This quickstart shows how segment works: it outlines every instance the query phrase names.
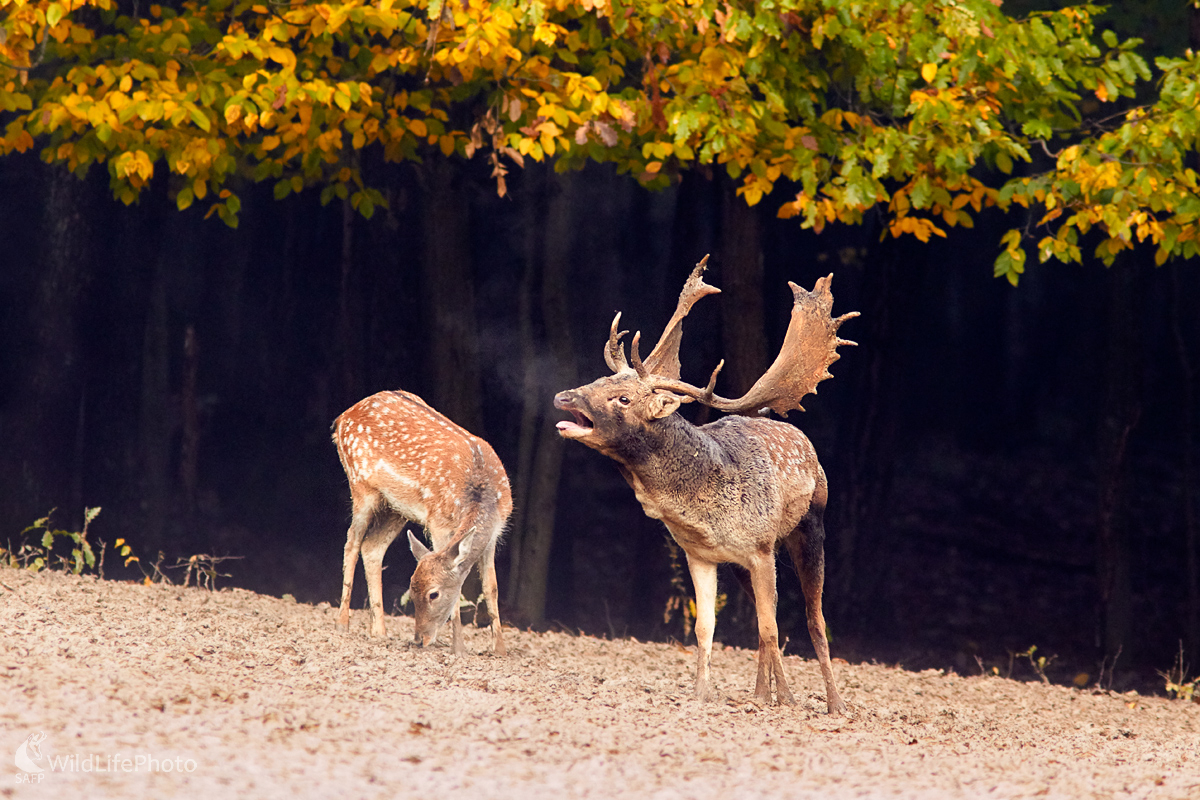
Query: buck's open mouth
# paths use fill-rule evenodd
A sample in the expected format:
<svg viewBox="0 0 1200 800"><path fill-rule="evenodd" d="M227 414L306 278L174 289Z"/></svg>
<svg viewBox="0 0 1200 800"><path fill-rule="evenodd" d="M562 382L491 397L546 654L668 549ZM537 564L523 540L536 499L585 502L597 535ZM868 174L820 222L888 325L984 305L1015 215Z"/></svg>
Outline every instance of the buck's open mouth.
<svg viewBox="0 0 1200 800"><path fill-rule="evenodd" d="M586 414L577 408L575 404L575 394L572 390L556 394L553 403L554 407L571 414L573 418L572 420L562 420L557 423L556 427L561 436L575 438L585 435L594 429L593 420Z"/></svg>
<svg viewBox="0 0 1200 800"><path fill-rule="evenodd" d="M592 430L594 426L592 420L578 410L568 408L564 409L573 415L573 420L562 420L558 422L556 426L560 433L564 435L576 434L577 435Z"/></svg>

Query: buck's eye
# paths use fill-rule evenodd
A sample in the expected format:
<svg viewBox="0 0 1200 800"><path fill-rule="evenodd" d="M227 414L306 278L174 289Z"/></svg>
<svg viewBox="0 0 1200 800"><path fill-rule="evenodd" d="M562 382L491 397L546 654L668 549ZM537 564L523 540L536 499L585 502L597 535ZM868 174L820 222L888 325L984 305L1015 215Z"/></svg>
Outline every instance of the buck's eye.
<svg viewBox="0 0 1200 800"><path fill-rule="evenodd" d="M618 398L618 402L622 405L626 405L627 407L631 403L630 399L626 396L623 395Z"/></svg>
<svg viewBox="0 0 1200 800"><path fill-rule="evenodd" d="M440 595L439 590L434 590L429 593L428 599L431 601L436 601Z"/></svg>

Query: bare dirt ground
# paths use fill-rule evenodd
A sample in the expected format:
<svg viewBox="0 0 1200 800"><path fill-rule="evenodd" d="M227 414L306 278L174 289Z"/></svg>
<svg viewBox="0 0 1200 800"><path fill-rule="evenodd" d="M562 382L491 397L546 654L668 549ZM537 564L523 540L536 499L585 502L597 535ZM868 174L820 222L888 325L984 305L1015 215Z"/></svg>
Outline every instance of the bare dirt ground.
<svg viewBox="0 0 1200 800"><path fill-rule="evenodd" d="M217 592L0 569L0 755L1 797L481 797L727 798L755 794L789 798L906 797L1200 798L1200 704L1132 694L1114 694L933 671L914 673L878 665L834 664L850 716L828 717L815 661L787 655L785 661L799 705L763 708L752 700L755 652L729 648L714 653L714 673L724 701L704 705L692 699L693 649L680 646L505 629L510 655L499 659L487 653L487 632L467 629L468 656L454 660L446 647L412 648L412 619L390 616L388 641L367 639L367 612L356 610L349 636L335 631L335 610L231 589ZM41 735L40 747L20 748L30 735Z"/></svg>

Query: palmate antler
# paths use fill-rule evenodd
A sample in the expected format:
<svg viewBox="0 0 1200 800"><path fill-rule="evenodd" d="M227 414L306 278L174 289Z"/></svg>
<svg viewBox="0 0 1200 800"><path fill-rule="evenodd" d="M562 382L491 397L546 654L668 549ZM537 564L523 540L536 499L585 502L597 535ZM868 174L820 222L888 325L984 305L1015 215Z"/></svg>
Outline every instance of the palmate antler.
<svg viewBox="0 0 1200 800"><path fill-rule="evenodd" d="M635 333L631 349L632 366L643 379L651 375L677 380L680 376L679 348L682 334L682 323L696 301L710 294L719 293L719 289L705 283L702 276L706 269L709 256L707 254L695 267L685 283L678 300L676 309L659 340L644 363L640 358L639 352L640 332ZM618 311L613 321L605 351L605 361L615 373L629 368L620 340L628 331L618 331L620 315Z"/></svg>
<svg viewBox="0 0 1200 800"><path fill-rule="evenodd" d="M833 297L830 289L832 274L817 281L811 292L789 281L794 297L792 315L782 348L774 362L745 395L735 400L714 395L715 381L725 361L718 364L704 390L680 380L678 350L682 332L682 322L696 300L719 290L704 283L701 277L707 262L707 255L697 266L685 284L675 314L645 364L640 361L637 348L639 336L635 334L631 353L634 366L640 377L651 381L654 389L666 389L727 413L755 413L766 407L783 417L791 410L802 410L801 401L807 394L815 394L819 381L832 377L829 368L839 357L837 346L857 344L837 337L837 331L844 322L858 316L858 311L832 318ZM614 320L606 350L606 361L615 372L628 368L620 341L625 332L617 333L620 314Z"/></svg>
<svg viewBox="0 0 1200 800"><path fill-rule="evenodd" d="M833 299L830 289L832 274L817 281L811 292L789 281L794 297L791 320L780 352L775 361L743 397L732 400L713 395L716 376L724 363L718 364L705 390L677 380L655 381L655 388L664 388L694 399L704 404L729 413L745 413L767 408L782 416L793 410L804 410L800 401L808 394L815 394L819 381L832 377L828 369L840 356L837 352L838 345L853 345L857 343L837 337L837 331L844 322L858 316L859 312L850 312L834 319L831 314Z"/></svg>

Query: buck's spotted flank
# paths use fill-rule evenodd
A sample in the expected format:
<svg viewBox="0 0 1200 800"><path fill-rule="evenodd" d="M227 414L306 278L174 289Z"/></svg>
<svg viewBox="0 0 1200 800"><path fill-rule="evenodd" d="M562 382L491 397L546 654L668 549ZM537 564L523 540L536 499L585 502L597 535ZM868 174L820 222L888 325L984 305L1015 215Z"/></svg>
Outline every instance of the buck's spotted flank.
<svg viewBox="0 0 1200 800"><path fill-rule="evenodd" d="M408 391L384 391L359 401L335 420L333 438L349 482L353 507L344 553L342 597L338 625L348 629L350 599L356 565L361 551L373 616L371 636L385 636L381 573L384 553L410 520L424 526L432 540L432 552L409 533L410 546L419 562L410 582L410 594L415 606L416 640L424 645L434 642L441 626L450 619L454 654L464 653L457 602L470 567L478 564L491 622L494 653L505 654L498 608L498 591L494 559L496 546L512 506L511 491L504 467L487 442L465 431Z"/></svg>
<svg viewBox="0 0 1200 800"><path fill-rule="evenodd" d="M615 460L648 517L662 520L685 553L696 592L698 656L695 690L703 700L715 697L710 677L718 563L732 562L746 569L737 575L755 600L760 641L755 696L769 703L774 685L777 702L793 704L777 640L775 552L781 541L788 549L805 594L809 632L823 674L829 713L842 713L846 707L834 683L821 604L824 574L823 515L828 493L826 478L808 438L792 425L759 417L730 416L698 428L676 413L681 403L695 401L734 414L801 409L800 400L828 376L839 344L854 344L837 338L838 327L857 312L832 319L831 276L819 280L811 293L791 283L795 304L780 356L744 397L732 401L713 394L720 363L704 389L680 381L679 354L683 320L697 299L719 291L702 280L707 256L686 281L674 314L657 345L642 363L635 334L631 351L632 367L627 364L618 327L620 313L613 322L604 358L615 374L555 396L555 407L570 412L573 419L558 422L559 435L588 445Z"/></svg>

